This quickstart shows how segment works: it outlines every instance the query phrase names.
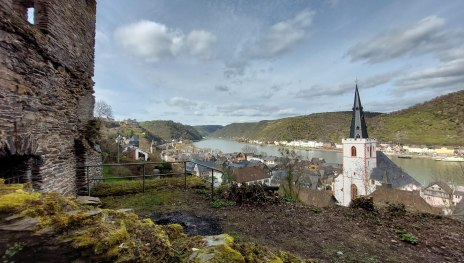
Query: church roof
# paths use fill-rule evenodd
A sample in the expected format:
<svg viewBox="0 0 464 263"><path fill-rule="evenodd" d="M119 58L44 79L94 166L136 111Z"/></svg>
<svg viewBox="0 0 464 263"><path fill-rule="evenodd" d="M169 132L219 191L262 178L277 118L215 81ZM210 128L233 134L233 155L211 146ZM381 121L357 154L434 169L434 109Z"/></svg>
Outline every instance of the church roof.
<svg viewBox="0 0 464 263"><path fill-rule="evenodd" d="M420 183L404 171L397 165L392 161L383 153L380 151L376 151L377 161L377 167L373 169L370 178L374 180L379 181L385 184L388 184L392 186L392 188L400 188L404 186L412 184L420 187L421 185Z"/></svg>
<svg viewBox="0 0 464 263"><path fill-rule="evenodd" d="M356 84L354 101L351 125L349 138L368 138L367 126L365 121L363 109L360 98L357 84Z"/></svg>

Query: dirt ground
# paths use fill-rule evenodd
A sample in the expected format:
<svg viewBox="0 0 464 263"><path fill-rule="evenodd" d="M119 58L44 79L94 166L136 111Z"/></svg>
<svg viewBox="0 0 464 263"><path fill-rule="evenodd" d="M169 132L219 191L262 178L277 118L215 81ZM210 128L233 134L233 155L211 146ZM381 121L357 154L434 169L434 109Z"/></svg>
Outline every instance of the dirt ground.
<svg viewBox="0 0 464 263"><path fill-rule="evenodd" d="M316 258L323 262L464 262L464 221L450 217L404 212L392 212L386 209L380 209L374 212L365 210L340 207L322 209L293 203L282 202L278 204L260 205L236 205L213 208L207 194L193 189L182 191L166 189L165 201L152 204L146 202L139 206L133 201L142 197L138 195L103 198L105 206L111 208L121 208L128 204L143 217L152 217L174 212L186 212L204 218L216 220L225 232L230 234L240 241L253 241L275 249L286 250L304 258ZM163 192L156 189L156 194L148 192L139 195L155 197ZM412 240L417 237L417 244L411 244L401 240L401 238Z"/></svg>

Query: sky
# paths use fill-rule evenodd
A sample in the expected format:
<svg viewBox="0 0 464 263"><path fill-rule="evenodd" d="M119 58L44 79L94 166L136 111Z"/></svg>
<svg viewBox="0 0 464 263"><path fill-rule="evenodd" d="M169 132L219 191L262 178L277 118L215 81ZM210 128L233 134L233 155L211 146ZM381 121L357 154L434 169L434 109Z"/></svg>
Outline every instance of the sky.
<svg viewBox="0 0 464 263"><path fill-rule="evenodd" d="M443 1L413 0L409 1L281 0L98 0L97 7L96 54L95 63L95 98L111 104L115 119L160 120L171 120L191 125L219 124L224 125L235 122L248 122L304 115L319 112L350 111L353 103L355 84L357 80L364 111L390 112L406 108L448 93L464 89L464 1Z"/></svg>

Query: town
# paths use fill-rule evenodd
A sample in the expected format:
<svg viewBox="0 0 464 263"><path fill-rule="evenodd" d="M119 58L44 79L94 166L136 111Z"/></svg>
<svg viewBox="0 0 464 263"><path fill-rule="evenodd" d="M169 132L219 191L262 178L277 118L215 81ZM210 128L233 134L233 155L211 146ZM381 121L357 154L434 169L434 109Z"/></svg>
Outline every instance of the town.
<svg viewBox="0 0 464 263"><path fill-rule="evenodd" d="M464 77L462 13L464 2L459 0L439 1L292 1L270 0L240 1L137 0L133 1L91 0L0 0L0 256L3 262L190 262L223 263L271 262L275 263L342 262L464 262Z"/></svg>
<svg viewBox="0 0 464 263"><path fill-rule="evenodd" d="M300 200L309 205L324 206L339 204L347 207L352 200L360 196L371 196L380 203L389 203L400 202L419 211L444 214L464 215L464 206L462 201L464 194L464 186L453 180L446 181L442 180L433 182L428 185L422 185L397 165L389 159L388 155L393 155L402 158L410 158L427 157L439 160L461 162L464 147L450 148L444 147L432 148L428 147L381 144L377 145L375 140L367 139L367 128L363 118L362 106L355 106L353 108L353 119L361 122L351 127L364 127L364 134L356 134L357 130L351 131L351 137L354 141L347 140L340 144L309 141L273 142L277 146L292 148L311 148L343 151L343 164L328 163L322 158L313 158L309 160L298 159L298 175L297 186ZM261 145L266 143L254 140L247 141L250 145L244 146L241 152L223 153L217 150L197 148L191 142L175 141L158 145L152 142L148 150L144 151L139 148L139 140L135 135L130 138L121 138L124 146L124 154L135 160L142 160L147 161L149 153L159 152L161 159L166 162L187 162L187 168L189 172L208 181L214 180L215 187L225 184L235 183L239 185L244 184L260 184L279 187L287 174L287 168L283 164L288 157L282 156L270 156L265 153L259 153L257 148L251 145ZM344 186L340 178L345 177L347 173L359 176L349 176L351 183ZM129 121L125 123L133 128L137 128L137 121ZM361 143L361 152L351 148L357 146ZM355 94L361 105L357 86ZM353 161L353 157L361 156L361 159ZM369 164L365 166L366 160Z"/></svg>

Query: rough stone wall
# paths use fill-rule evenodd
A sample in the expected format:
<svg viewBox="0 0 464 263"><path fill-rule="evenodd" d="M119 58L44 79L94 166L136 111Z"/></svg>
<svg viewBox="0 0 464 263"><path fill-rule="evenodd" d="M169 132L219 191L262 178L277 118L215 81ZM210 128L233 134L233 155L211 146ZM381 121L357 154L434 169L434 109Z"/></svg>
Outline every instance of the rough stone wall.
<svg viewBox="0 0 464 263"><path fill-rule="evenodd" d="M101 157L94 149L94 140L91 132L94 101L93 90L94 54L96 11L96 0L0 0L0 159L15 155L32 157L37 160L33 175L34 187L42 191L54 191L66 194L76 194L87 174L78 173L76 167L86 164L101 164ZM34 7L34 25L27 22L27 11L28 7Z"/></svg>

